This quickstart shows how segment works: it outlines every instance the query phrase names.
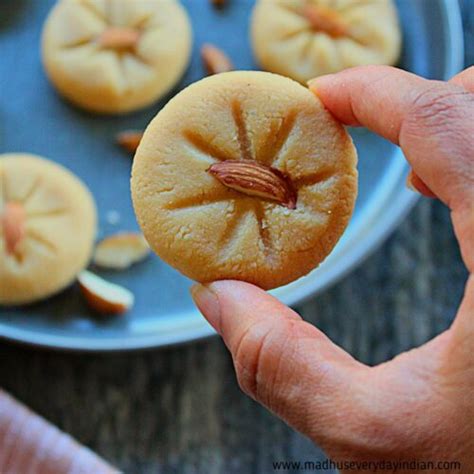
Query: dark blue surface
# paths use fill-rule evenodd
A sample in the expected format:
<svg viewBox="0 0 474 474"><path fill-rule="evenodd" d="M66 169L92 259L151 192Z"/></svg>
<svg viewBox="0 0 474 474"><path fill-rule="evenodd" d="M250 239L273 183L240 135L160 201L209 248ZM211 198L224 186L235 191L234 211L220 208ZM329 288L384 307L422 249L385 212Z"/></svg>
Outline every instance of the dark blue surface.
<svg viewBox="0 0 474 474"><path fill-rule="evenodd" d="M204 42L211 42L223 48L231 57L237 69L257 69L252 57L248 28L252 1L232 1L223 11L212 8L209 2L202 0L183 1L191 17L194 31L194 49L189 69L174 91L155 105L143 111L123 117L102 117L80 111L59 98L45 77L40 60L39 47L42 24L54 0L1 0L0 5L0 153L15 152L29 152L42 155L65 165L83 179L93 191L99 207L100 235L106 235L117 231L137 229L132 209L129 189L130 157L114 144L114 135L123 129L142 129L169 99L185 86L203 77L204 73L200 60L199 49ZM0 311L0 334L3 326L36 331L39 344L43 335L54 334L75 338L109 338L118 340L160 330L172 319L180 318L194 309L188 294L189 281L154 257L122 273L100 273L106 277L131 289L136 295L136 307L126 317L102 321L91 318L75 287L43 303L26 308ZM442 78L447 68L446 59L449 46L440 0L399 0L398 4L404 35L404 48L400 66L429 78ZM395 147L364 130L356 130L353 134L360 156L360 193L354 220L363 219L366 208L378 197L378 185L390 166ZM120 211L121 221L115 226L107 223L106 214L114 210Z"/></svg>

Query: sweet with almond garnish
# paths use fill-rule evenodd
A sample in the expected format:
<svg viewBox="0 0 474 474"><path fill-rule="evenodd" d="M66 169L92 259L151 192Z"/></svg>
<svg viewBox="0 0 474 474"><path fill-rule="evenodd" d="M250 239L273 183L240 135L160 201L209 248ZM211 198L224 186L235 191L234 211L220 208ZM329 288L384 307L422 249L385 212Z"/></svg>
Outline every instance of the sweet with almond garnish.
<svg viewBox="0 0 474 474"><path fill-rule="evenodd" d="M202 282L224 279L239 279L270 289L291 282L312 270L328 255L344 231L353 210L357 190L356 151L350 137L342 125L327 112L321 103L308 89L285 77L263 72L230 72L209 77L190 86L176 96L164 107L147 128L135 156L132 175L132 196L138 220L151 247L162 259L192 279Z"/></svg>
<svg viewBox="0 0 474 474"><path fill-rule="evenodd" d="M60 93L78 106L99 113L126 113L149 105L167 93L178 81L187 67L191 53L192 33L187 13L177 0L150 0L144 1L122 0L60 0L52 10L44 26L42 42L43 62L48 75Z"/></svg>
<svg viewBox="0 0 474 474"><path fill-rule="evenodd" d="M43 158L27 154L0 154L0 305L16 305L34 302L54 294L68 286L88 263L92 252L96 231L96 208L91 194L79 179L63 167Z"/></svg>
<svg viewBox="0 0 474 474"><path fill-rule="evenodd" d="M254 9L252 19L252 40L254 53L261 66L266 70L287 76L303 83L314 77L339 71L354 66L373 64L395 64L399 58L401 46L401 36L396 9L391 0L259 0Z"/></svg>

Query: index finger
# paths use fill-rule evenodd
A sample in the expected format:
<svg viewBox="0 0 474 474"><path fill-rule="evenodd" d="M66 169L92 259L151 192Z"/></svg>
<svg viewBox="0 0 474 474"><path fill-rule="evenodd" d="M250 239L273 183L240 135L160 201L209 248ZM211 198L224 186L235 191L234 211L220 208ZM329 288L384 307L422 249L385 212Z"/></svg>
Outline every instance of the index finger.
<svg viewBox="0 0 474 474"><path fill-rule="evenodd" d="M383 66L370 66L350 69L337 74L313 79L308 85L334 116L347 125L364 126L391 141L401 146L415 173L432 193L439 197L453 212L453 220L465 262L470 269L474 268L472 226L474 222L474 95L467 87L467 75L472 74L470 70L454 79L452 83L427 80L410 73L395 68Z"/></svg>
<svg viewBox="0 0 474 474"><path fill-rule="evenodd" d="M346 70L339 73L316 78L308 82L309 88L318 96L333 115L346 125L355 126L364 126L394 143L399 144L401 128L404 120L420 96L425 93L428 87L447 86L443 83L435 81L429 81L411 73L393 67L383 66L364 66ZM453 84L454 90L459 87Z"/></svg>

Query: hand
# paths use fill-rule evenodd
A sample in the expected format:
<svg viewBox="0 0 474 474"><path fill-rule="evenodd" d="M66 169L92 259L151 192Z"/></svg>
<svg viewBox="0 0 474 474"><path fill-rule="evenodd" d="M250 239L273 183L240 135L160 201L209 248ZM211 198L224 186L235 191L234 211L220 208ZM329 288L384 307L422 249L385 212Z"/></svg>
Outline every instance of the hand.
<svg viewBox="0 0 474 474"><path fill-rule="evenodd" d="M310 88L336 117L347 125L364 126L401 146L413 169L411 184L423 194L436 196L450 208L453 223L464 261L470 273L463 300L451 328L420 348L402 354L389 362L373 367L362 365L333 343L315 327L303 321L300 316L257 287L238 281L221 281L193 287L192 294L200 310L224 340L232 355L240 386L244 391L322 447L333 460L456 460L463 463L463 472L474 472L474 277L474 102L474 66L446 83L426 80L395 68L369 66L311 80Z"/></svg>

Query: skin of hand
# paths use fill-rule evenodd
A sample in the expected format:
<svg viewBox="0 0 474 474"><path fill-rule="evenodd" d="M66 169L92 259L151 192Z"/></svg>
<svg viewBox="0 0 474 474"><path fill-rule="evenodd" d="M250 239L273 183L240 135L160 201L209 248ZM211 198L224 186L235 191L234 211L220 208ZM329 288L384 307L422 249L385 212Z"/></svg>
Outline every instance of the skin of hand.
<svg viewBox="0 0 474 474"><path fill-rule="evenodd" d="M385 363L370 367L356 361L315 327L303 321L299 315L259 288L239 281L220 281L192 287L192 295L201 312L221 336L231 353L239 383L243 391L322 447L334 461L421 460L454 460L462 463L462 472L474 472L474 84L474 66L447 82L431 81L392 67L369 66L356 68L310 81L309 86L335 117L349 126L364 126L400 146L413 169L409 177L409 184L423 194L438 198L449 207L455 232L469 275L463 299L453 323L447 331L420 347L404 353Z"/></svg>

